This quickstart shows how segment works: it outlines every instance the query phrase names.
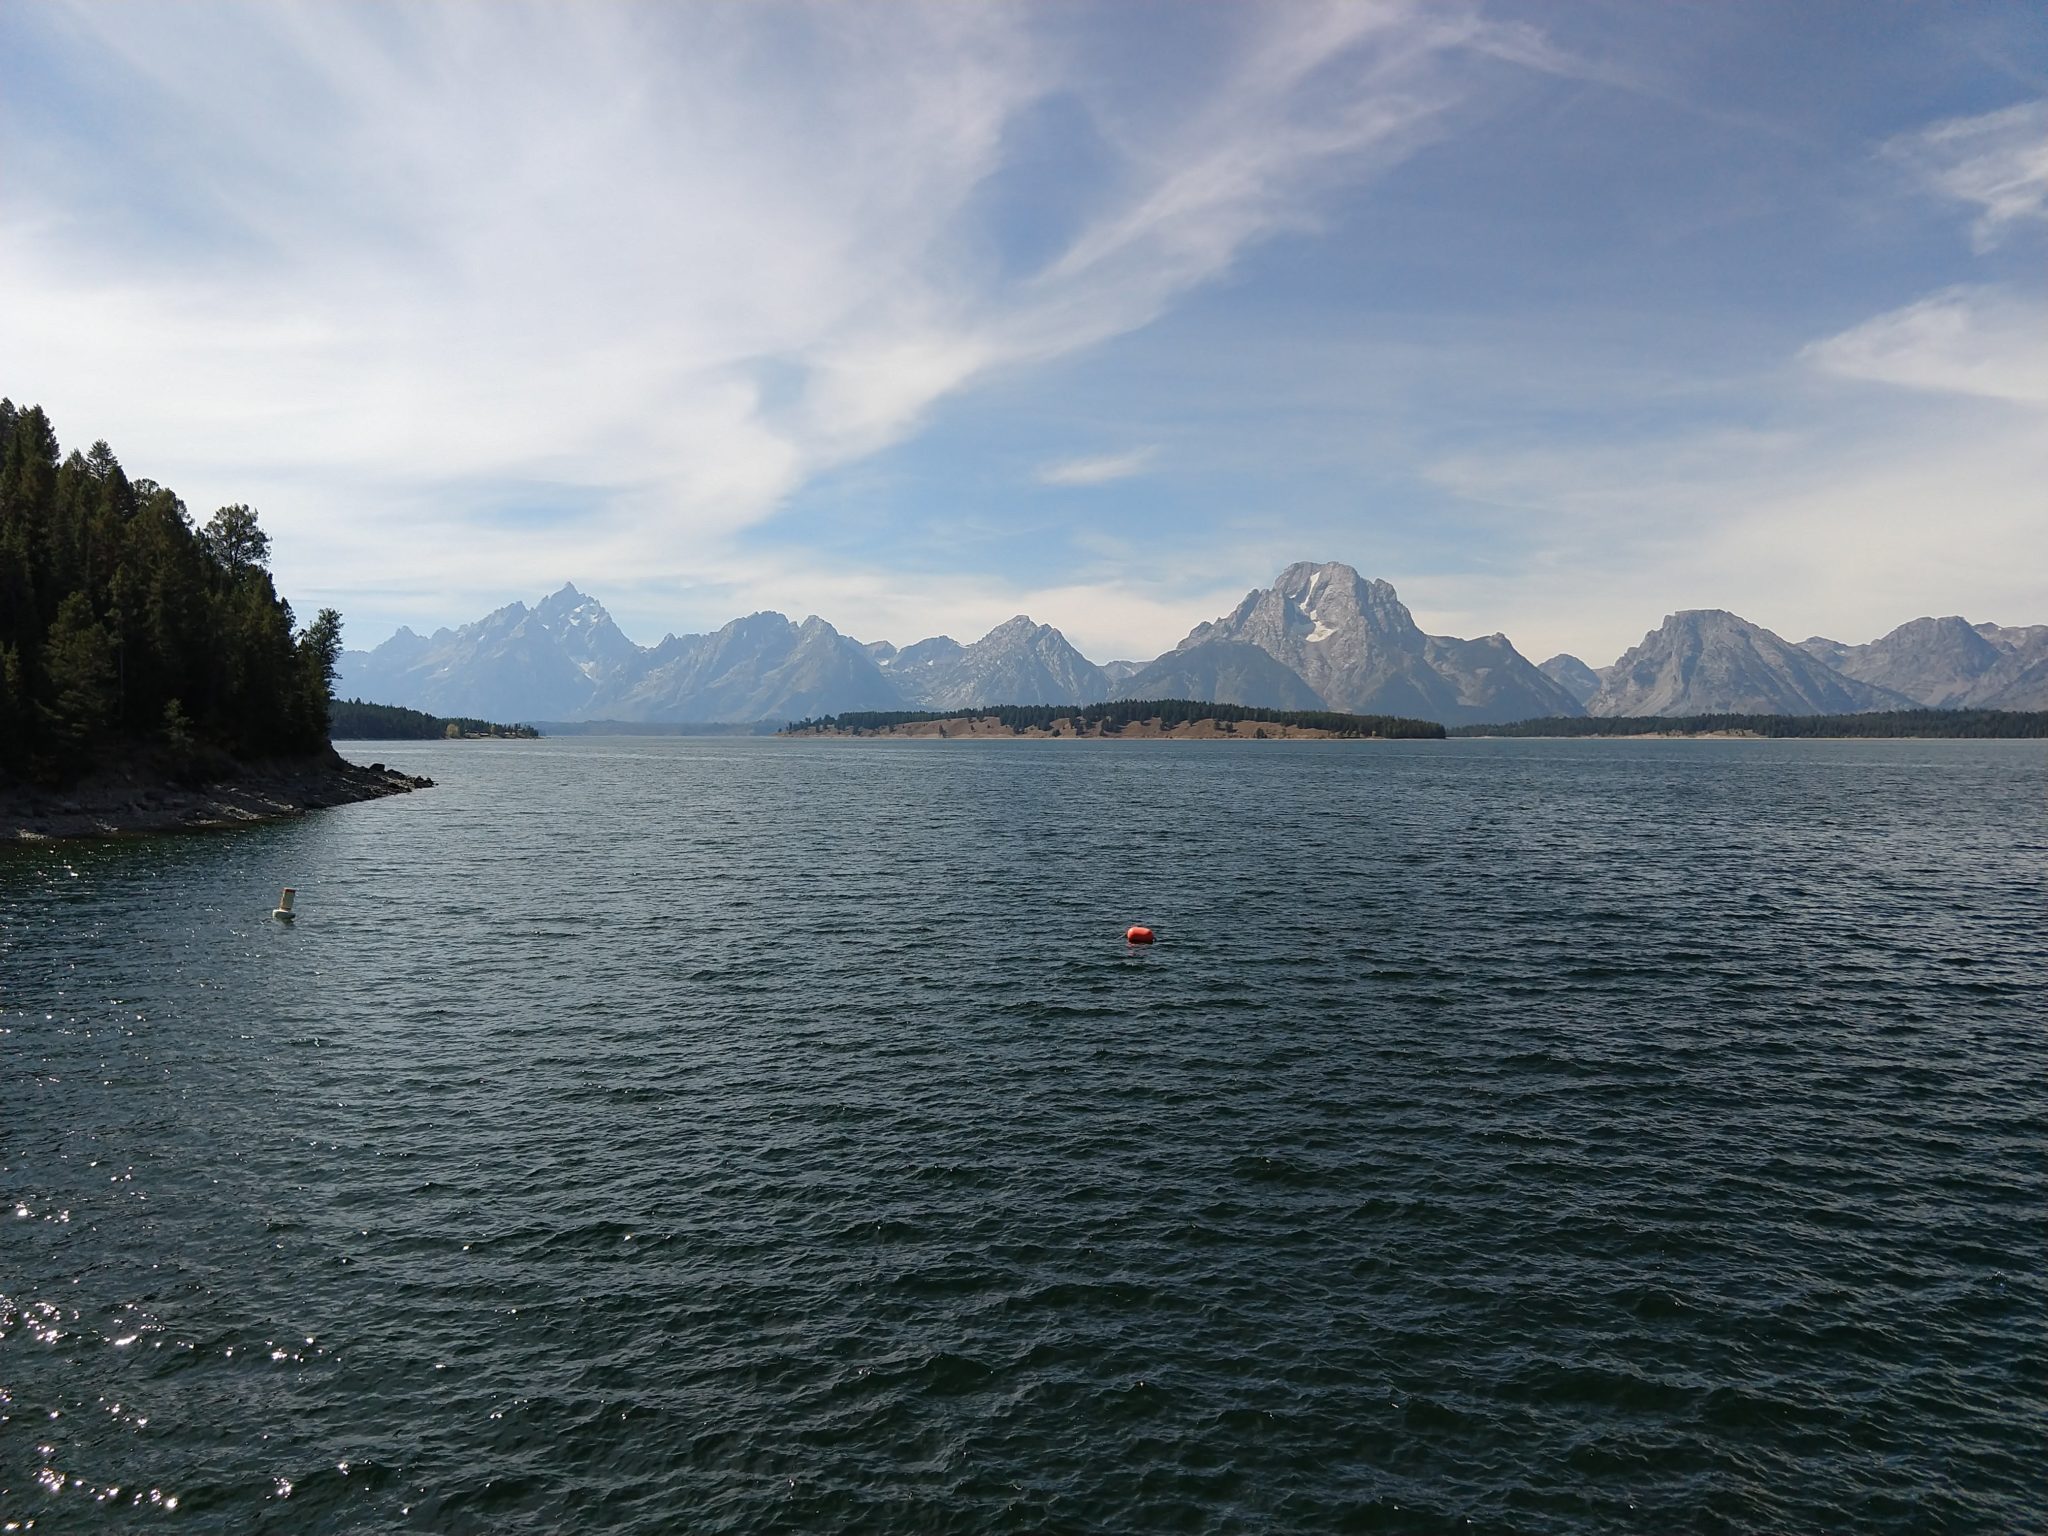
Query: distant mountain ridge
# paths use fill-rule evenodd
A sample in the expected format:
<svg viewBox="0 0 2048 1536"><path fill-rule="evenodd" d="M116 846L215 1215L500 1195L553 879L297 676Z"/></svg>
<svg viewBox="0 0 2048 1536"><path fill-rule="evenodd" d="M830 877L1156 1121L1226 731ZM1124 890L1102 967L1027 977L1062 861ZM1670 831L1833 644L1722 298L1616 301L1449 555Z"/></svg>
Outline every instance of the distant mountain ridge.
<svg viewBox="0 0 2048 1536"><path fill-rule="evenodd" d="M1908 707L1915 702L1896 692L1852 679L1766 629L1723 610L1687 610L1672 615L1609 668L1597 693L1588 700L1584 711L1591 716L1637 717L1735 713L1826 715Z"/></svg>
<svg viewBox="0 0 2048 1536"><path fill-rule="evenodd" d="M1959 616L1914 619L1867 645L1851 646L1817 636L1800 643L1800 649L1818 658L1846 676L1890 690L1931 708L2048 709L2048 626L2006 628L1993 624L1971 624Z"/></svg>
<svg viewBox="0 0 2048 1536"><path fill-rule="evenodd" d="M944 636L928 639L899 652L885 644L865 648L871 653L887 651L877 662L904 701L920 709L945 709L992 703L1039 704L1060 703L1091 704L1108 698L1111 683L1104 669L1087 660L1055 629L1020 614L966 647Z"/></svg>
<svg viewBox="0 0 2048 1536"><path fill-rule="evenodd" d="M1153 661L1090 662L1057 629L1020 614L968 644L938 635L905 646L853 640L816 615L797 623L776 612L751 613L710 634L667 636L650 648L633 643L598 601L568 584L531 607L515 601L472 623L423 637L404 627L374 650L343 653L337 686L341 693L452 717L685 724L777 722L856 710L951 710L983 705L1092 704L1115 699L1184 698L1262 708L1398 715L1464 726L1547 717L1748 713L1844 713L1914 706L2022 709L2048 707L2048 624L2014 629L1953 618L1916 620L1863 647L1815 637L1797 645L1723 610L1675 613L1612 666L1598 670L1567 654L1534 666L1500 633L1470 640L1423 633L1391 585L1340 563L1298 562Z"/></svg>
<svg viewBox="0 0 2048 1536"><path fill-rule="evenodd" d="M1582 706L1599 691L1604 679L1604 673L1589 666L1577 657L1568 653L1560 653L1539 664L1538 669L1573 696Z"/></svg>

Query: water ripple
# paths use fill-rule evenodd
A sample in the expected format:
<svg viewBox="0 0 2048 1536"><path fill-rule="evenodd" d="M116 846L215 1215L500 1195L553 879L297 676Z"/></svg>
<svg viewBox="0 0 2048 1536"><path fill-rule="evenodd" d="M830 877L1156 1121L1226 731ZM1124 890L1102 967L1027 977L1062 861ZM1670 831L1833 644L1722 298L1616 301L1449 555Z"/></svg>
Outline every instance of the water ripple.
<svg viewBox="0 0 2048 1536"><path fill-rule="evenodd" d="M2035 743L1292 743L1268 751L1167 744L565 741L376 747L441 789L244 833L0 853L0 1517L42 1529L502 1530L2026 1530L2044 1522L2048 974L2048 763ZM285 882L305 913L294 929L263 920ZM1131 921L1161 932L1151 951L1122 945Z"/></svg>

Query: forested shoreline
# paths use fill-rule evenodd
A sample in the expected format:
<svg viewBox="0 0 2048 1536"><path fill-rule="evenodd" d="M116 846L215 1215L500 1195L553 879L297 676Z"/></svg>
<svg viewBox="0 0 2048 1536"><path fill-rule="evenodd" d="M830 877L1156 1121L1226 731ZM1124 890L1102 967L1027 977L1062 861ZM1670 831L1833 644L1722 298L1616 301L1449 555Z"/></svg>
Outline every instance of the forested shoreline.
<svg viewBox="0 0 2048 1536"><path fill-rule="evenodd" d="M338 740L422 740L482 738L505 739L537 739L541 733L534 726L519 724L502 724L471 717L442 717L405 707L372 703L358 699L334 700L329 705L331 735Z"/></svg>
<svg viewBox="0 0 2048 1536"><path fill-rule="evenodd" d="M1678 717L1547 717L1508 724L1460 726L1449 731L1453 737L1581 738L1659 735L1749 735L1773 739L1840 738L2021 739L2048 737L2048 711L1948 710L1931 709L1805 716L1754 714L1713 714Z"/></svg>
<svg viewBox="0 0 2048 1536"><path fill-rule="evenodd" d="M309 757L329 750L328 696L341 648L341 616L328 608L301 629L268 573L269 539L248 505L223 506L200 526L171 488L128 475L105 440L64 455L46 412L0 398L0 782L62 787L98 769L146 759L172 777L204 776L240 760Z"/></svg>
<svg viewBox="0 0 2048 1536"><path fill-rule="evenodd" d="M1088 705L997 705L950 711L858 711L792 722L784 733L858 733L965 718L994 719L1017 734L1030 729L1046 730L1063 719L1113 735L1126 726L1154 720L1170 726L1210 720L1221 724L1272 724L1322 731L1346 738L1442 739L1445 728L1434 722L1382 715L1359 715L1330 711L1299 711L1189 700L1118 700Z"/></svg>

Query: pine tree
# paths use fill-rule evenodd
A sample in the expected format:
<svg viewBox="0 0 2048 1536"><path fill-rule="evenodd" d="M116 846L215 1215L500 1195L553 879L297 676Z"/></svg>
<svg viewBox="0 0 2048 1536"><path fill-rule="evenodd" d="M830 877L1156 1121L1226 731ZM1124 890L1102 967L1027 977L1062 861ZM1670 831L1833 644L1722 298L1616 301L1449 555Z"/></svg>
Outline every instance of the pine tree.
<svg viewBox="0 0 2048 1536"><path fill-rule="evenodd" d="M219 508L200 535L204 549L216 565L232 578L249 570L268 567L270 541L268 535L260 529L255 511L244 503Z"/></svg>
<svg viewBox="0 0 2048 1536"><path fill-rule="evenodd" d="M63 598L43 651L42 662L46 682L41 722L51 756L62 771L75 772L83 768L114 727L116 675L112 638L96 618L84 592L73 591Z"/></svg>
<svg viewBox="0 0 2048 1536"><path fill-rule="evenodd" d="M246 504L225 506L199 531L176 494L148 479L131 480L106 442L64 457L43 410L0 400L0 781L27 775L62 783L115 751L143 748L189 763L226 750L250 756L313 753L328 741L328 696L339 655L341 616L327 609L299 634L268 573L270 539Z"/></svg>
<svg viewBox="0 0 2048 1536"><path fill-rule="evenodd" d="M329 740L329 703L338 670L342 644L342 617L336 609L322 608L312 625L300 632L296 644L299 666L297 734L303 750L315 750Z"/></svg>

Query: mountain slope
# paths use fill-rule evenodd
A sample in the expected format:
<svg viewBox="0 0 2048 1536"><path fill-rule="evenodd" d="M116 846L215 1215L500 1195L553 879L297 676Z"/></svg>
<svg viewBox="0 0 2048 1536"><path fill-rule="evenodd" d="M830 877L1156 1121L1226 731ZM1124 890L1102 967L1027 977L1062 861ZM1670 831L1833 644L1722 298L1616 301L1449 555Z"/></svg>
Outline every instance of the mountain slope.
<svg viewBox="0 0 2048 1536"><path fill-rule="evenodd" d="M1849 678L1893 691L1930 707L1955 707L1967 701L1985 678L2008 654L1960 617L1914 619L1869 644L1851 647L1816 636L1798 647Z"/></svg>
<svg viewBox="0 0 2048 1536"><path fill-rule="evenodd" d="M1500 634L1473 641L1424 635L1389 583L1364 579L1348 565L1300 563L1287 567L1272 587L1251 592L1231 614L1196 627L1176 650L1185 651L1217 640L1256 645L1302 679L1329 708L1362 713L1389 713L1456 724L1495 723L1547 715L1576 715L1583 712L1571 694L1536 669Z"/></svg>
<svg viewBox="0 0 2048 1536"><path fill-rule="evenodd" d="M425 640L405 628L371 652L344 652L336 684L344 693L448 716L469 716L510 721L573 717L639 665L642 653L619 631L601 605L567 586L531 610L517 601L457 630L441 629Z"/></svg>
<svg viewBox="0 0 2048 1536"><path fill-rule="evenodd" d="M1610 668L1600 691L1587 703L1586 713L1596 716L1656 716L1725 713L1826 714L1909 707L1915 703L1901 694L1847 677L1768 630L1723 610L1690 610L1671 615Z"/></svg>
<svg viewBox="0 0 2048 1536"><path fill-rule="evenodd" d="M1560 653L1539 664L1537 669L1560 686L1582 705L1599 691L1603 675L1570 653Z"/></svg>
<svg viewBox="0 0 2048 1536"><path fill-rule="evenodd" d="M2000 650L2000 660L1981 678L1964 703L1969 707L2021 710L2048 709L2048 626L2004 627L1986 624L1974 628Z"/></svg>
<svg viewBox="0 0 2048 1536"><path fill-rule="evenodd" d="M915 708L942 710L992 704L1095 703L1110 696L1107 674L1072 647L1058 630L1019 614L966 647L946 637L934 637L904 648L886 664L886 675L906 703Z"/></svg>
<svg viewBox="0 0 2048 1536"><path fill-rule="evenodd" d="M841 710L895 708L901 700L867 650L815 615L798 626L779 613L761 612L733 621L712 635L669 636L649 654L645 669L625 688L595 697L578 718L690 722L743 722L794 719Z"/></svg>
<svg viewBox="0 0 2048 1536"><path fill-rule="evenodd" d="M1293 671L1263 649L1249 643L1217 639L1168 653L1126 680L1114 685L1113 696L1120 699L1182 699L1280 709L1318 710L1328 707L1319 695Z"/></svg>

